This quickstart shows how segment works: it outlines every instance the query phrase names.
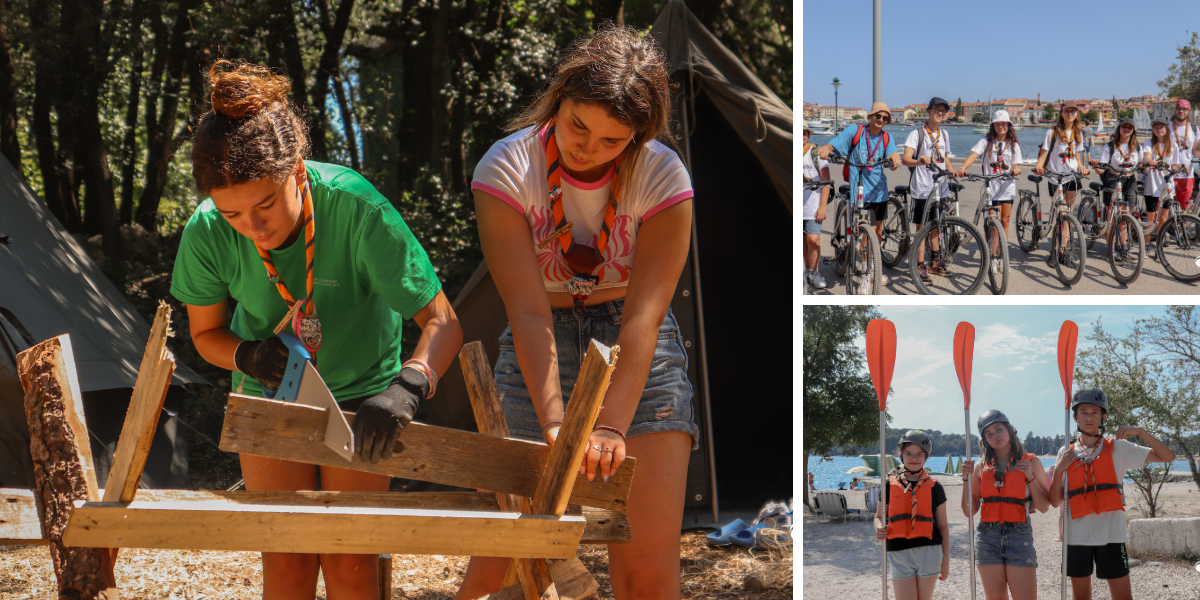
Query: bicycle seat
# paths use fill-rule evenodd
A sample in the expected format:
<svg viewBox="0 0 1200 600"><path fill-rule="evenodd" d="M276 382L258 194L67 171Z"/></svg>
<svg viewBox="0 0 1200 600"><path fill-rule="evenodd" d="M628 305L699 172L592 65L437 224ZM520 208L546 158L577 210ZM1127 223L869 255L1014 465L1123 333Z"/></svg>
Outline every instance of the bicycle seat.
<svg viewBox="0 0 1200 600"><path fill-rule="evenodd" d="M910 189L908 185L896 185L894 191L898 194L907 195Z"/></svg>
<svg viewBox="0 0 1200 600"><path fill-rule="evenodd" d="M839 194L844 196L848 196L849 195L850 185L846 184L844 185L839 186Z"/></svg>
<svg viewBox="0 0 1200 600"><path fill-rule="evenodd" d="M1029 181L1036 183L1040 183L1043 179L1042 176L1036 175L1032 175L1032 174L1027 177Z"/></svg>
<svg viewBox="0 0 1200 600"><path fill-rule="evenodd" d="M1100 192L1103 188L1103 184L1098 182L1089 182L1089 186L1093 191Z"/></svg>
<svg viewBox="0 0 1200 600"><path fill-rule="evenodd" d="M951 192L956 192L960 191L964 189L964 185L956 182L949 183L949 188Z"/></svg>

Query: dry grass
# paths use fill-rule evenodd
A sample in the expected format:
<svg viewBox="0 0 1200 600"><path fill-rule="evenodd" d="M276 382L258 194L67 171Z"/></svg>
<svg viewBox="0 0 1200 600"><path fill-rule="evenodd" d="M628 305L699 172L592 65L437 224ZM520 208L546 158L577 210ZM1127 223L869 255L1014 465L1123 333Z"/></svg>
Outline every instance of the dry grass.
<svg viewBox="0 0 1200 600"><path fill-rule="evenodd" d="M117 561L116 574L122 598L164 600L257 599L262 597L261 565L258 554L245 552L156 550L124 549ZM681 536L682 591L685 599L742 598L756 600L791 598L793 594L793 564L791 543L781 544L778 549L749 551L743 547L713 548L707 544L703 533L688 532ZM395 555L393 563L393 599L432 600L452 597L461 582L468 558L453 556ZM0 546L0 600L52 600L57 598L56 586L47 548L43 546ZM584 546L578 555L601 586L596 598L612 598L606 551L602 546ZM318 598L325 598L324 583L318 583Z"/></svg>

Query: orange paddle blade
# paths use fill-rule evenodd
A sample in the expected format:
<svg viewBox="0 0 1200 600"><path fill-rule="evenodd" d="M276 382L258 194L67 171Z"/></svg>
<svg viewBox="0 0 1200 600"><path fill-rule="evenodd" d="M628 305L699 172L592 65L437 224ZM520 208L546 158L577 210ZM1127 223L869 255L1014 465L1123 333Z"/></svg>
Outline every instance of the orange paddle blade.
<svg viewBox="0 0 1200 600"><path fill-rule="evenodd" d="M1061 380L1064 388L1065 398L1065 410L1070 408L1074 366L1075 362L1076 345L1078 334L1078 326L1070 320L1064 322L1061 328L1058 343L1058 360Z"/></svg>
<svg viewBox="0 0 1200 600"><path fill-rule="evenodd" d="M896 334L894 324L885 319L875 319L869 322L866 332L866 348L869 368L879 401L879 407L881 411L886 410L886 403L894 368L896 356Z"/></svg>
<svg viewBox="0 0 1200 600"><path fill-rule="evenodd" d="M965 322L960 322L955 331L953 356L958 377L964 396L964 409L969 410L971 394L971 379L975 330L972 324Z"/></svg>

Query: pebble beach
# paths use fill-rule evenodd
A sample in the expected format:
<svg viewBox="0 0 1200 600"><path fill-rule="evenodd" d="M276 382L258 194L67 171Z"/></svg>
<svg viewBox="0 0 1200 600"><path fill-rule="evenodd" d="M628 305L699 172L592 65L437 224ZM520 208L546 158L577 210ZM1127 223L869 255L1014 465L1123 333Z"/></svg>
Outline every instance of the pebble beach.
<svg viewBox="0 0 1200 600"><path fill-rule="evenodd" d="M864 599L881 598L881 542L875 540L871 520L830 519L823 515L814 517L806 512L802 524L802 596L810 598ZM1131 583L1134 598L1194 600L1200 597L1200 575L1194 563L1176 558L1156 556L1138 556L1131 553ZM946 490L950 540L950 572L947 581L938 581L933 598L939 600L970 598L969 525L960 507L963 484L957 476L936 476ZM1059 598L1060 592L1061 542L1055 542L1059 509L1052 508L1045 513L1031 515L1038 561L1038 598ZM1200 516L1200 489L1191 481L1189 472L1188 481L1164 484L1159 500L1166 517ZM1141 501L1127 484L1127 520L1144 517ZM838 491L847 496L847 506L866 512L864 491ZM1096 600L1109 599L1107 584L1093 576L1093 596ZM984 599L983 590L976 575L976 598ZM889 597L894 597L889 580Z"/></svg>

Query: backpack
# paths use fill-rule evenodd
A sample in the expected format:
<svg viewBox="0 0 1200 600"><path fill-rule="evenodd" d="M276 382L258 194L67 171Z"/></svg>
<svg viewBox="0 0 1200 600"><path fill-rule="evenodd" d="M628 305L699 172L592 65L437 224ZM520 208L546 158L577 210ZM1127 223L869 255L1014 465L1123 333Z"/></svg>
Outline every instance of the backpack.
<svg viewBox="0 0 1200 600"><path fill-rule="evenodd" d="M858 129L853 138L851 146L846 155L848 157L852 156L854 151L859 143L862 135L868 126L863 125L859 125ZM882 144L885 151L890 142L890 138L888 132L882 130L883 140ZM843 165L843 180L849 182L850 172L850 165ZM814 160L814 165L818 164Z"/></svg>
<svg viewBox="0 0 1200 600"><path fill-rule="evenodd" d="M810 154L810 159L814 169L817 171L819 177L819 162L818 149L816 145L811 143L806 145L802 154L806 153ZM808 177L804 177L805 181L807 181Z"/></svg>

